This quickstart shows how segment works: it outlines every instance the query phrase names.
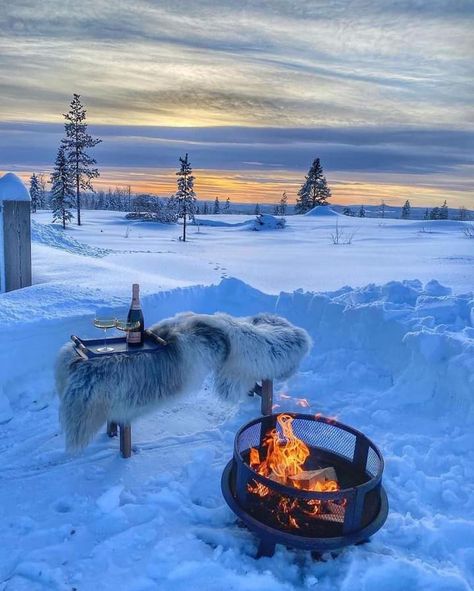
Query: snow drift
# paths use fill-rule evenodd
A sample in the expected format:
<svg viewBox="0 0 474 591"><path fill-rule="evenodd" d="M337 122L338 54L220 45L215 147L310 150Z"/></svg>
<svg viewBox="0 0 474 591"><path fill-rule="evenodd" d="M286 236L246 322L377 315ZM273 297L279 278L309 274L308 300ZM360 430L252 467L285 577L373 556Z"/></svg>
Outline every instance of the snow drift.
<svg viewBox="0 0 474 591"><path fill-rule="evenodd" d="M31 219L31 234L32 242L64 250L76 254L93 257L103 257L110 253L110 250L91 246L83 243L68 234L68 230L64 230L59 226L41 224Z"/></svg>
<svg viewBox="0 0 474 591"><path fill-rule="evenodd" d="M332 216L340 216L342 215L332 209L327 205L325 206L317 206L312 209L306 213L305 212L304 216L311 217L315 216L319 217Z"/></svg>

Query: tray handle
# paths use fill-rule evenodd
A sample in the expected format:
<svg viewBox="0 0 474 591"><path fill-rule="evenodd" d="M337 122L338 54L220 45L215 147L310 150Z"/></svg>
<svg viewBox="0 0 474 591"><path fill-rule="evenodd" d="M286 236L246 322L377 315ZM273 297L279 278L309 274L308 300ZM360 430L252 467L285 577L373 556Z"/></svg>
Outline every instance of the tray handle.
<svg viewBox="0 0 474 591"><path fill-rule="evenodd" d="M74 344L76 348L76 349L81 356L87 359L88 359L88 350L77 336L73 335L70 336L72 337L70 337Z"/></svg>
<svg viewBox="0 0 474 591"><path fill-rule="evenodd" d="M148 329L147 329L144 331L147 336L151 338L157 343L163 346L165 346L167 345L167 341L163 339Z"/></svg>

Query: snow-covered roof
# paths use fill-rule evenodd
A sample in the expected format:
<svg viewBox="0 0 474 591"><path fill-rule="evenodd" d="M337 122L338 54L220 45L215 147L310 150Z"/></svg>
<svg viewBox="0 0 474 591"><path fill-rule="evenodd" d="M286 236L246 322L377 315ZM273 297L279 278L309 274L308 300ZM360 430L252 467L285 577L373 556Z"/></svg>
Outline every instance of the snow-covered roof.
<svg viewBox="0 0 474 591"><path fill-rule="evenodd" d="M0 201L30 201L30 195L28 190L20 178L14 173L9 172L0 177Z"/></svg>

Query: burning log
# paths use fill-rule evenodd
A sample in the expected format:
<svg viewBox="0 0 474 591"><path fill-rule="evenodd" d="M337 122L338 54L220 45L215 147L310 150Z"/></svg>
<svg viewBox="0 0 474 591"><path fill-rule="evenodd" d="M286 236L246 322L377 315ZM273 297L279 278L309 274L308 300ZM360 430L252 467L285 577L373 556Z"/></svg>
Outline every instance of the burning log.
<svg viewBox="0 0 474 591"><path fill-rule="evenodd" d="M334 467L328 467L317 470L309 471L303 471L289 477L290 478L292 485L299 489L318 491L319 490L329 491L334 490L338 490L339 487L336 473Z"/></svg>

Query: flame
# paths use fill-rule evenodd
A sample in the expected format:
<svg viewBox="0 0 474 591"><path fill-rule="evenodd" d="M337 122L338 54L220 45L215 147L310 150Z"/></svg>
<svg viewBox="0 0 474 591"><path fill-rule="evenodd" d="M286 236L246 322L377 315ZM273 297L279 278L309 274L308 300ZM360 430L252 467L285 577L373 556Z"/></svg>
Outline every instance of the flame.
<svg viewBox="0 0 474 591"><path fill-rule="evenodd" d="M293 479L297 475L305 472L304 465L311 452L306 444L294 434L292 425L294 418L288 414L281 414L276 418L281 432L275 428L271 430L265 435L262 446L266 456L262 458L258 448L250 448L249 461L249 466L259 474L279 483L299 489L321 492L333 492L339 490L339 483L334 480L318 480L314 481ZM321 515L325 502L315 499L304 501L279 495L276 515L279 522L293 528L301 527L294 515L298 512L311 516ZM268 487L254 480L248 484L249 492L263 498L278 494Z"/></svg>

